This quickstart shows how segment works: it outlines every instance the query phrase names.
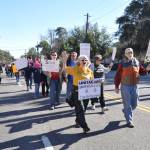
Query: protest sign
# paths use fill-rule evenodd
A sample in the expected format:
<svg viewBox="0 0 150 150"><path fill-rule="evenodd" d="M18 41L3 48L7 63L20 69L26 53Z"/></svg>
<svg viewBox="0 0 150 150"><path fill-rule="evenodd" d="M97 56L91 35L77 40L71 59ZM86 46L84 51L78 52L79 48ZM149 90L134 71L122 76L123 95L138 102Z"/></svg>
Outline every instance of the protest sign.
<svg viewBox="0 0 150 150"><path fill-rule="evenodd" d="M80 55L86 55L90 60L90 43L80 43Z"/></svg>
<svg viewBox="0 0 150 150"><path fill-rule="evenodd" d="M19 70L27 67L28 66L28 62L26 58L19 58L21 59L17 59L14 63L16 66L17 70Z"/></svg>
<svg viewBox="0 0 150 150"><path fill-rule="evenodd" d="M146 55L145 58L149 60L150 60L150 39L149 42Z"/></svg>
<svg viewBox="0 0 150 150"><path fill-rule="evenodd" d="M42 69L43 71L54 72L59 72L59 61L58 60L54 61L56 60L43 60L42 63Z"/></svg>
<svg viewBox="0 0 150 150"><path fill-rule="evenodd" d="M81 100L92 98L95 98L100 96L100 91L101 79L99 78L95 78L97 79L89 80L80 80L78 84L78 99Z"/></svg>
<svg viewBox="0 0 150 150"><path fill-rule="evenodd" d="M111 56L112 61L114 61L116 54L117 51L116 47L113 47L112 58Z"/></svg>

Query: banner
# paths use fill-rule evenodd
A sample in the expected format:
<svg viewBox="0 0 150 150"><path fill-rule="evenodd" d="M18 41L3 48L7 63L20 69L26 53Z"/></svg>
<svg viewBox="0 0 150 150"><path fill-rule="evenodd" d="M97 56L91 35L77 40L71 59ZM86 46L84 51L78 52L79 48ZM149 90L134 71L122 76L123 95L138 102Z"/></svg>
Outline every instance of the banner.
<svg viewBox="0 0 150 150"><path fill-rule="evenodd" d="M93 98L99 97L100 95L100 91L101 79L99 78L95 78L97 79L89 80L80 80L78 84L78 99L81 100Z"/></svg>
<svg viewBox="0 0 150 150"><path fill-rule="evenodd" d="M80 43L80 55L86 55L90 60L90 43Z"/></svg>
<svg viewBox="0 0 150 150"><path fill-rule="evenodd" d="M19 58L21 59L17 59L14 63L16 66L17 70L19 70L27 67L28 66L28 62L26 58Z"/></svg>
<svg viewBox="0 0 150 150"><path fill-rule="evenodd" d="M59 72L59 61L55 60L57 61L53 60L42 60L42 69L43 71L54 72Z"/></svg>

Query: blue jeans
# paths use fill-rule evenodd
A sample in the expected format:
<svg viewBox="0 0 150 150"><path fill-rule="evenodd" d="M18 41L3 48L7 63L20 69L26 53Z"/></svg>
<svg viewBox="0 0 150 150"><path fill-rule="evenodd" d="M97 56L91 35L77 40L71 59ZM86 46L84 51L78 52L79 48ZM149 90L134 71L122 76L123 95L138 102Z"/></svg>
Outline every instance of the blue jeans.
<svg viewBox="0 0 150 150"><path fill-rule="evenodd" d="M121 85L121 93L123 102L124 110L123 110L127 123L132 122L133 118L132 120L133 115L132 111L137 107L139 99L139 94L137 85L132 85L134 86L130 85Z"/></svg>
<svg viewBox="0 0 150 150"><path fill-rule="evenodd" d="M71 95L72 89L73 91L73 82L68 80L67 85L66 100L67 98L68 100Z"/></svg>
<svg viewBox="0 0 150 150"><path fill-rule="evenodd" d="M58 104L59 103L60 89L60 80L55 80L51 79L50 84L50 106L55 106L56 102Z"/></svg>
<svg viewBox="0 0 150 150"><path fill-rule="evenodd" d="M20 78L19 75L19 74L14 75L16 76L16 82L18 83Z"/></svg>
<svg viewBox="0 0 150 150"><path fill-rule="evenodd" d="M35 97L39 97L39 91L40 83L35 83Z"/></svg>

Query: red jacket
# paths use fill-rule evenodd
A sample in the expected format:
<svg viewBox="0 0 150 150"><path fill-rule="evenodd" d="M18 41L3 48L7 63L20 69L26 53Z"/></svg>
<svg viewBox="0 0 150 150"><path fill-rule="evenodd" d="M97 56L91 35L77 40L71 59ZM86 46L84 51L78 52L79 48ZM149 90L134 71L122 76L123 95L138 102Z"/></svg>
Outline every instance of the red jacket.
<svg viewBox="0 0 150 150"><path fill-rule="evenodd" d="M137 84L139 80L139 76L141 75L145 75L147 72L145 68L139 64L139 61L135 58L134 57L131 61L123 60L121 62L118 66L118 67L115 77L114 83L116 88L119 88L120 83L126 85L135 85Z"/></svg>

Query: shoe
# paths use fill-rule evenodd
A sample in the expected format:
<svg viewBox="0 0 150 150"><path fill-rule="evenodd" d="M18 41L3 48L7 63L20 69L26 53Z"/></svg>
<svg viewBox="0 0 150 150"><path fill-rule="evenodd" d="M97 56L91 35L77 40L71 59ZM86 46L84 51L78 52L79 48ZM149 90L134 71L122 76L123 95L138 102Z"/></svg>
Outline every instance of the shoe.
<svg viewBox="0 0 150 150"><path fill-rule="evenodd" d="M95 110L95 105L92 105L91 108L93 110Z"/></svg>
<svg viewBox="0 0 150 150"><path fill-rule="evenodd" d="M78 122L75 122L75 128L80 128L80 126Z"/></svg>
<svg viewBox="0 0 150 150"><path fill-rule="evenodd" d="M104 112L105 111L106 111L110 110L106 107L103 107Z"/></svg>
<svg viewBox="0 0 150 150"><path fill-rule="evenodd" d="M29 87L27 87L27 91L29 91Z"/></svg>
<svg viewBox="0 0 150 150"><path fill-rule="evenodd" d="M105 112L104 113L104 108L101 108L101 113L104 114Z"/></svg>
<svg viewBox="0 0 150 150"><path fill-rule="evenodd" d="M83 127L83 133L85 133L85 134L90 131L90 128L89 127L85 127L84 129Z"/></svg>
<svg viewBox="0 0 150 150"><path fill-rule="evenodd" d="M134 128L134 124L131 122L127 123L126 126L130 128Z"/></svg>
<svg viewBox="0 0 150 150"><path fill-rule="evenodd" d="M54 110L55 108L55 106L50 106L50 110Z"/></svg>

